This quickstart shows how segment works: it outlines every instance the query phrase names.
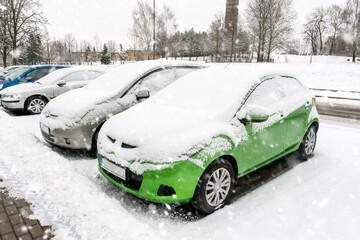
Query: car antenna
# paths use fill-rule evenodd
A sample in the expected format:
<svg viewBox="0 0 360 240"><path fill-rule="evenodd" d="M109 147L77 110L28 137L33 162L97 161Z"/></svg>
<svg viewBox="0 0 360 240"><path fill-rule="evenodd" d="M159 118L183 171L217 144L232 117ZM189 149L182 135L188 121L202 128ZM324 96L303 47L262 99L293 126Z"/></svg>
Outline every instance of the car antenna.
<svg viewBox="0 0 360 240"><path fill-rule="evenodd" d="M225 69L231 64L233 63L231 62L227 64L224 68Z"/></svg>

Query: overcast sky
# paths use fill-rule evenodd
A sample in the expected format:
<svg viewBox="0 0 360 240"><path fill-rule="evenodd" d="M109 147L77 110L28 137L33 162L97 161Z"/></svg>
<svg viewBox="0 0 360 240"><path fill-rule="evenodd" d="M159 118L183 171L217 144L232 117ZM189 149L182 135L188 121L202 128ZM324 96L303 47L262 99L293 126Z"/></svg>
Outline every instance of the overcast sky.
<svg viewBox="0 0 360 240"><path fill-rule="evenodd" d="M51 37L61 38L65 33L71 33L79 40L87 40L92 42L96 32L98 33L102 42L110 40L114 40L119 43L123 43L127 48L130 41L129 30L132 25L132 20L131 13L136 4L136 0L40 0L42 4L42 9L49 22L48 29ZM207 31L216 13L220 11L225 12L225 6L226 0L156 0L156 4L161 7L164 3L174 11L181 31L192 27L197 31ZM315 8L321 6L327 6L333 4L345 5L346 0L293 0L295 9L298 15L297 30L299 31L305 20L306 15ZM239 9L241 13L246 8L247 0L240 0ZM147 0L152 4L153 0Z"/></svg>

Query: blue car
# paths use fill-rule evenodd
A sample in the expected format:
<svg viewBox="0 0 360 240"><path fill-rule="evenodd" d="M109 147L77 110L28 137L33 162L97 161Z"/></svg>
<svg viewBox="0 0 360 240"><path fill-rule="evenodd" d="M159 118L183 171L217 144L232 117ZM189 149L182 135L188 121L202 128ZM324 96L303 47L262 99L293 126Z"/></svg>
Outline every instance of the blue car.
<svg viewBox="0 0 360 240"><path fill-rule="evenodd" d="M39 65L35 66L22 66L18 68L6 76L4 80L0 80L0 90L4 89L8 87L24 83L34 82L54 71L63 68L67 67L65 66L49 65Z"/></svg>

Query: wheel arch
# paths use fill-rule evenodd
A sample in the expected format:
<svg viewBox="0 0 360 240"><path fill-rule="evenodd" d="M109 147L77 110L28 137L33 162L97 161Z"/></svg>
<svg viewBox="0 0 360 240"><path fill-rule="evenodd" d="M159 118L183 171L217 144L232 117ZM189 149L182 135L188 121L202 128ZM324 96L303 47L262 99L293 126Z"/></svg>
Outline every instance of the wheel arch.
<svg viewBox="0 0 360 240"><path fill-rule="evenodd" d="M238 167L236 159L233 156L229 155L224 155L218 158L222 158L229 162L230 162L231 166L232 165L234 172L234 177L237 178L238 174Z"/></svg>
<svg viewBox="0 0 360 240"><path fill-rule="evenodd" d="M96 129L93 134L91 141L91 144L92 150L96 150L96 143L95 141L101 128L104 124L106 121L102 122L97 128L96 126ZM94 147L95 145L95 149Z"/></svg>
<svg viewBox="0 0 360 240"><path fill-rule="evenodd" d="M312 126L314 126L316 130L317 133L319 129L319 122L317 121L315 121L311 123L309 127L310 128Z"/></svg>

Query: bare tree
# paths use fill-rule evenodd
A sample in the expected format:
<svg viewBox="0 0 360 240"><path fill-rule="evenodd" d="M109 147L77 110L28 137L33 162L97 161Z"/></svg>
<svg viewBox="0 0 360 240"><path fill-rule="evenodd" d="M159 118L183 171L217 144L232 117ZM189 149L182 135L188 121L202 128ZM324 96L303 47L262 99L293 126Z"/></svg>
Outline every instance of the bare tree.
<svg viewBox="0 0 360 240"><path fill-rule="evenodd" d="M8 15L7 20L7 28L12 49L13 53L13 64L16 65L17 64L18 48L23 46L25 40L28 34L41 27L46 23L46 19L44 18L43 14L40 10L40 4L38 0L4 0L4 6L6 7L6 11Z"/></svg>
<svg viewBox="0 0 360 240"><path fill-rule="evenodd" d="M130 31L132 37L136 47L147 52L149 58L150 57L151 49L153 42L153 25L152 27L153 9L147 2L142 0L137 0L137 7L134 9L132 14L133 18L133 25ZM157 50L163 57L171 54L171 50L170 41L171 37L177 32L177 24L175 16L172 10L165 5L163 5L161 9L156 10L157 14L156 23L156 42Z"/></svg>
<svg viewBox="0 0 360 240"><path fill-rule="evenodd" d="M109 40L106 45L107 45L108 50L110 57L111 61L112 59L113 61L116 54L118 51L118 46L116 42L112 40Z"/></svg>
<svg viewBox="0 0 360 240"><path fill-rule="evenodd" d="M293 9L293 0L269 0L268 3L269 16L268 27L269 28L267 46L267 61L270 61L270 54L277 48L281 48L287 44L285 43L289 41L290 36L293 31L293 25L296 15Z"/></svg>
<svg viewBox="0 0 360 240"><path fill-rule="evenodd" d="M133 26L131 30L131 34L134 39L138 45L139 48L146 50L149 55L151 49L152 43L152 29L151 20L153 16L152 14L153 14L151 7L147 2L141 0L137 0L137 7L133 10L132 14L133 18Z"/></svg>
<svg viewBox="0 0 360 240"><path fill-rule="evenodd" d="M99 57L98 55L100 54L98 53L102 51L102 43L98 34L99 33L95 33L94 37L94 41L95 57L95 61L98 61Z"/></svg>
<svg viewBox="0 0 360 240"><path fill-rule="evenodd" d="M338 5L333 5L328 8L327 21L329 26L328 28L330 36L329 38L330 46L329 51L329 55L332 55L335 44L338 34L342 31L346 21L344 8L342 8Z"/></svg>
<svg viewBox="0 0 360 240"><path fill-rule="evenodd" d="M347 3L347 13L348 17L347 19L348 25L351 30L352 42L352 61L355 63L358 50L360 30L360 0L348 0Z"/></svg>
<svg viewBox="0 0 360 240"><path fill-rule="evenodd" d="M255 50L257 53L257 61L261 62L265 60L265 53L266 55L266 60L270 61L270 54L274 49L282 47L290 36L293 29L293 23L295 19L295 14L293 8L293 0L249 0L246 12L247 20L247 25L250 31L251 38L255 46Z"/></svg>
<svg viewBox="0 0 360 240"><path fill-rule="evenodd" d="M265 3L269 0L249 0L246 12L246 17L248 25L253 42L254 48L257 54L257 61L260 62L264 61L264 55L266 39L268 29L267 28L267 24L269 17L269 12L267 8L267 4Z"/></svg>
<svg viewBox="0 0 360 240"><path fill-rule="evenodd" d="M324 50L324 44L326 36L325 35L328 27L327 24L327 12L324 8L320 7L322 8L316 8L315 11L311 13L308 17L307 22L304 26L306 38L311 41L312 50L312 54L316 55L319 54L323 54Z"/></svg>
<svg viewBox="0 0 360 240"><path fill-rule="evenodd" d="M170 55L170 39L176 32L178 27L176 19L174 13L170 8L165 5L163 5L162 11L160 11L156 20L157 30L156 42L157 44L157 49L163 57Z"/></svg>
<svg viewBox="0 0 360 240"><path fill-rule="evenodd" d="M64 41L68 56L68 57L67 61L68 60L71 65L72 63L72 54L73 48L77 47L76 46L76 40L74 36L71 34L69 33L64 36Z"/></svg>
<svg viewBox="0 0 360 240"><path fill-rule="evenodd" d="M318 34L317 29L316 29L311 21L308 21L304 26L305 39L309 41L311 45L311 52L313 55L317 55L318 53Z"/></svg>
<svg viewBox="0 0 360 240"><path fill-rule="evenodd" d="M211 55L211 59L213 62L213 57L215 57L215 61L220 61L222 53L222 48L224 37L224 24L225 18L223 13L217 13L215 16L215 20L211 23L210 28L208 32L207 46L207 50Z"/></svg>
<svg viewBox="0 0 360 240"><path fill-rule="evenodd" d="M53 59L52 58L52 54L51 47L52 43L49 36L48 32L46 31L43 37L43 49L45 57L44 58L46 62L46 63L50 64L51 63Z"/></svg>
<svg viewBox="0 0 360 240"><path fill-rule="evenodd" d="M7 57L9 54L11 50L11 43L9 40L9 36L7 28L8 19L8 15L7 10L5 4L3 0L1 0L0 3L0 52L2 56L3 66L6 67L7 65Z"/></svg>

